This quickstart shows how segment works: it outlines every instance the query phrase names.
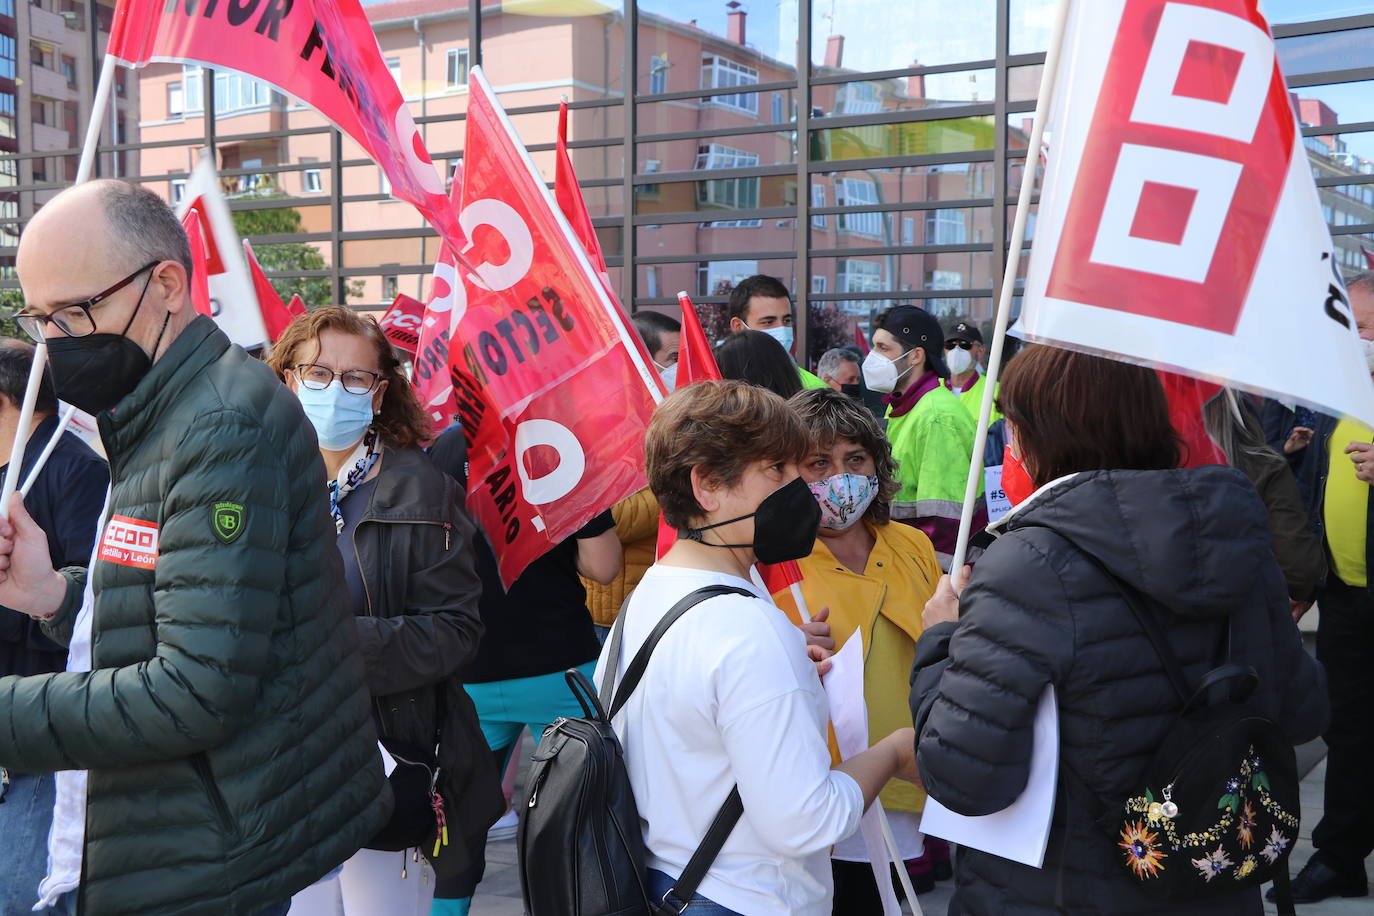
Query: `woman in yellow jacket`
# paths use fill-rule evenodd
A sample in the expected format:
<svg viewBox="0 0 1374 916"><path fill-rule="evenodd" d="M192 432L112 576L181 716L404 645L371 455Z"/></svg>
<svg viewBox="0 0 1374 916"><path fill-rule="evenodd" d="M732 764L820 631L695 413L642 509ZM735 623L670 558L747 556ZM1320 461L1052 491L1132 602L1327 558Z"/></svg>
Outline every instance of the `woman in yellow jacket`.
<svg viewBox="0 0 1374 916"><path fill-rule="evenodd" d="M600 640L604 642L606 635L613 624L624 601L635 588L646 571L654 563L659 519L659 507L651 491L646 487L614 505L611 509L617 534L623 548L623 561L620 573L611 583L604 585L583 577L582 581L587 593L587 604Z"/></svg>
<svg viewBox="0 0 1374 916"><path fill-rule="evenodd" d="M870 735L884 735L909 724L910 714L906 698L916 639L921 635L921 612L942 574L930 539L920 529L890 522L890 501L900 488L890 446L871 413L846 396L829 389L804 391L789 399L812 435L812 448L799 469L822 508L822 522L812 554L799 562L804 578L801 589L809 609L821 619L826 608L832 637L838 647L856 635L863 640L865 692ZM937 860L943 852L943 873L948 874L948 846L932 838L924 852L919 822L925 796L915 785L894 780L879 795L918 892L933 888ZM832 862L835 881L833 913L851 916L883 912L862 840L857 834L835 846ZM775 593L776 603L800 624L799 614L789 591Z"/></svg>

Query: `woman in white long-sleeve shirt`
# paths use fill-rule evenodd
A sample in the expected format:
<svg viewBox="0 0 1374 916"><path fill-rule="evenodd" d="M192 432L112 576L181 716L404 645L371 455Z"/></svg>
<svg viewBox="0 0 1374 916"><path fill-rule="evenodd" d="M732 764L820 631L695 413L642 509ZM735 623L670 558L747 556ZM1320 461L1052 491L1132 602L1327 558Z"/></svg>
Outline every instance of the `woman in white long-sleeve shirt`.
<svg viewBox="0 0 1374 916"><path fill-rule="evenodd" d="M725 594L697 605L663 637L639 686L615 720L642 820L652 890L658 897L672 887L734 784L739 786L744 813L698 889L692 912L756 914L830 914L829 847L856 829L860 814L892 776L916 780L911 729L902 729L833 770L827 745L827 704L816 672L818 649L808 650L804 636L749 578L753 563L801 556L810 550L817 528L816 505L795 466L810 443L797 415L775 394L735 381L701 383L673 394L656 411L645 442L649 483L668 523L681 537L645 576L627 606L619 676L654 626L678 600L705 585L722 584L747 589L753 597Z"/></svg>

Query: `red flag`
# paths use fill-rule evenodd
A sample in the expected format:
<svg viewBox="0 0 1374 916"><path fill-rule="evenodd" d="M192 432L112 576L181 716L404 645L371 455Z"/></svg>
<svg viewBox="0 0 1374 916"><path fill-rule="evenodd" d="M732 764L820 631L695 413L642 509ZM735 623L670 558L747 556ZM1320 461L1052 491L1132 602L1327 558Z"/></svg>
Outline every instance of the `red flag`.
<svg viewBox="0 0 1374 916"><path fill-rule="evenodd" d="M213 318L217 310L213 306L208 287L209 265L209 258L201 227L201 214L196 208L190 208L183 216L181 222L187 235L192 262L191 295L194 308L197 313Z"/></svg>
<svg viewBox="0 0 1374 916"><path fill-rule="evenodd" d="M422 302L404 294L397 295L389 309L378 322L388 340L398 349L414 357L417 350L420 329L425 307Z"/></svg>
<svg viewBox="0 0 1374 916"><path fill-rule="evenodd" d="M870 345L860 326L856 322L855 329L855 344L866 356L870 351Z"/></svg>
<svg viewBox="0 0 1374 916"><path fill-rule="evenodd" d="M457 323L465 313L467 298L454 253L445 243L433 269L429 299L424 307L417 335L417 344L413 361L415 392L421 403L430 415L436 435L451 426L459 411L449 367L450 355L450 341ZM456 212L461 212L463 169L461 161L456 167L450 194L451 207Z"/></svg>
<svg viewBox="0 0 1374 916"><path fill-rule="evenodd" d="M1361 249L1366 261L1366 267L1369 269L1374 269L1374 252L1361 244Z"/></svg>
<svg viewBox="0 0 1374 916"><path fill-rule="evenodd" d="M567 148L567 122L568 108L565 100L560 105L556 147L555 196L559 206L595 268L606 280L609 289L608 272L602 250L570 159Z"/></svg>
<svg viewBox="0 0 1374 916"><path fill-rule="evenodd" d="M1184 452L1179 466L1189 468L1212 464L1228 465L1225 455L1207 433L1203 417L1203 404L1221 390L1221 386L1171 372L1157 371L1167 397L1171 422L1184 444Z"/></svg>
<svg viewBox="0 0 1374 916"><path fill-rule="evenodd" d="M275 343L287 326L291 323L293 316L265 274L249 242L244 240L243 247L262 319L270 343Z"/></svg>
<svg viewBox="0 0 1374 916"><path fill-rule="evenodd" d="M268 82L316 109L366 150L385 172L393 196L416 206L446 241L464 246L455 213L447 205L443 182L435 170L401 92L386 65L369 22L358 0L297 0L290 2L179 3L166 0L120 0L115 10L107 52L125 66L138 67L153 61L182 61L232 69Z"/></svg>
<svg viewBox="0 0 1374 916"><path fill-rule="evenodd" d="M510 125L481 70L475 66L470 74L459 221L470 238L468 258L477 267L455 271L450 314L449 376L470 450L469 507L492 543L504 582L510 584L532 560L573 534L595 515L644 486L643 434L662 386L636 345L637 336L610 296L579 240ZM417 369L426 359L422 340Z"/></svg>
<svg viewBox="0 0 1374 916"><path fill-rule="evenodd" d="M293 293L291 298L287 304L287 309L292 317L297 317L308 313L308 308L298 293Z"/></svg>

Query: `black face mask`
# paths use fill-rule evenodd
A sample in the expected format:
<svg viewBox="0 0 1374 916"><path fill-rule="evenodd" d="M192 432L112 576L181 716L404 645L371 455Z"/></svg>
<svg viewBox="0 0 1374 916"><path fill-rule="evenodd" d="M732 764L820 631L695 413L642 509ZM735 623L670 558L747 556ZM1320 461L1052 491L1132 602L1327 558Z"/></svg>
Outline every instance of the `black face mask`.
<svg viewBox="0 0 1374 916"><path fill-rule="evenodd" d="M861 385L857 383L851 384L841 384L841 392L846 396L858 403L863 404L863 390Z"/></svg>
<svg viewBox="0 0 1374 916"><path fill-rule="evenodd" d="M753 513L699 528L686 530L682 536L708 546L752 549L760 562L770 565L800 559L809 555L813 548L821 517L819 505L804 481L799 477L777 489L762 501ZM755 520L753 544L717 544L704 541L702 532L746 519L752 516Z"/></svg>
<svg viewBox="0 0 1374 916"><path fill-rule="evenodd" d="M134 389L151 368L151 360L141 347L124 335L134 321L152 278L150 274L129 321L119 334L95 333L82 337L58 337L48 340L47 345L55 391L58 398L90 414L97 414L114 406ZM154 345L155 353L170 318L168 313Z"/></svg>

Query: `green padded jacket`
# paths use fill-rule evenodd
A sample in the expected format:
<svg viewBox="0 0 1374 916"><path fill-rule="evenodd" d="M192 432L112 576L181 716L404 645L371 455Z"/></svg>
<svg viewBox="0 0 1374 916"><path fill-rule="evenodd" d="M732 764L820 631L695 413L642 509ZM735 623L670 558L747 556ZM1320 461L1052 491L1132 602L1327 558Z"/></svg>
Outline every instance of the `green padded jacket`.
<svg viewBox="0 0 1374 916"><path fill-rule="evenodd" d="M382 826L393 804L382 771L355 625L349 612L315 437L296 399L267 368L236 346L206 317L195 318L129 396L97 418L113 474L109 514L91 572L94 598L92 672L0 678L0 760L28 772L89 769L80 909L82 916L185 914L251 915L298 892L350 856ZM69 567L67 598L48 630L58 641L69 642L88 571ZM143 554L124 549L119 532L156 536Z"/></svg>

